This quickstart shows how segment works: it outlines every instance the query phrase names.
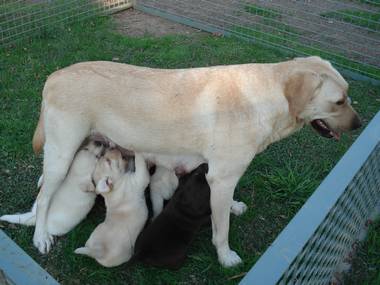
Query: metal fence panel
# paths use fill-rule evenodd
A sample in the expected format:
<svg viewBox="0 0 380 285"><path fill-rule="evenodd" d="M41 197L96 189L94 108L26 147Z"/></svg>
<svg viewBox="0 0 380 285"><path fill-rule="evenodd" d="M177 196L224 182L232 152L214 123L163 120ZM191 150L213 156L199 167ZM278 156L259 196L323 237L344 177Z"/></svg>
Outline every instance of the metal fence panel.
<svg viewBox="0 0 380 285"><path fill-rule="evenodd" d="M231 0L195 0L191 1L179 0L137 0L136 7L140 10L162 16L178 22L206 30L231 35L250 40L297 55L318 55L332 62L350 75L360 79L365 79L380 85L380 2L363 0L339 1L328 0L320 1L266 0L249 0L245 1Z"/></svg>
<svg viewBox="0 0 380 285"><path fill-rule="evenodd" d="M0 0L0 46L9 44L26 37L37 34L47 29L53 29L58 24L64 22L71 22L81 20L88 17L127 8L132 6L132 0Z"/></svg>
<svg viewBox="0 0 380 285"><path fill-rule="evenodd" d="M329 284L335 271L343 264L349 262L352 253L366 223L370 217L380 206L380 111L356 141L305 204L241 282L240 285L261 284L265 285L278 284Z"/></svg>

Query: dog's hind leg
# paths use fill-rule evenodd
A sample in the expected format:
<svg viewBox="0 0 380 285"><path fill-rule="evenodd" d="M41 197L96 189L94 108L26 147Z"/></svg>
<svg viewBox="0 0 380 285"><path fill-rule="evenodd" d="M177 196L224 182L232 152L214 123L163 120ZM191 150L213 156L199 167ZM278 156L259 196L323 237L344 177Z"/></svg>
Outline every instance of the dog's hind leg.
<svg viewBox="0 0 380 285"><path fill-rule="evenodd" d="M90 132L89 124L79 116L72 114L69 115L56 109L52 110L45 109L44 117L45 121L45 134L46 138L44 147L43 184L40 193L37 198L37 206L36 225L33 240L34 245L38 248L41 253L47 253L50 249L53 242L53 236L48 233L47 228L47 216L52 197L62 183L66 176L75 154L84 139Z"/></svg>
<svg viewBox="0 0 380 285"><path fill-rule="evenodd" d="M211 197L210 202L212 214L212 232L213 234L212 241L217 251L219 261L223 266L228 267L234 266L240 263L241 259L236 252L230 249L228 239L229 229L230 211L233 199L234 190L240 178L249 164L250 160L247 156L239 158L235 156L230 158L222 157L219 159L209 159L209 171L206 177L211 189ZM237 162L236 164L230 162Z"/></svg>
<svg viewBox="0 0 380 285"><path fill-rule="evenodd" d="M36 202L34 202L33 206L30 212L29 212L22 214L4 215L0 217L0 220L15 224L20 224L24 225L31 226L35 225L36 215Z"/></svg>

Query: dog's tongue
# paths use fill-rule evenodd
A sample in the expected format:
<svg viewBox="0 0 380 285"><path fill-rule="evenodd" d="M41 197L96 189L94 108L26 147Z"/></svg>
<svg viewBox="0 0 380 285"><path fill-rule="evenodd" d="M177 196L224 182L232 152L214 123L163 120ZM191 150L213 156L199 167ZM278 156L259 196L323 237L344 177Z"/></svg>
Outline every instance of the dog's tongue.
<svg viewBox="0 0 380 285"><path fill-rule="evenodd" d="M340 138L340 133L335 132L330 130L330 133L329 134L335 138L333 139L339 140Z"/></svg>

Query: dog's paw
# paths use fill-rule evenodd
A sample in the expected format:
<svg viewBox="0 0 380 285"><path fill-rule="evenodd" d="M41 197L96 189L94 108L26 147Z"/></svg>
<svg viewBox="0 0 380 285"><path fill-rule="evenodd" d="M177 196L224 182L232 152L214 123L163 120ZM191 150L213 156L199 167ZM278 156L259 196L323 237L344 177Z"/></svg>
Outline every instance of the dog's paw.
<svg viewBox="0 0 380 285"><path fill-rule="evenodd" d="M233 201L231 208L231 213L232 213L237 216L239 216L246 212L247 208L248 208L246 204L243 202Z"/></svg>
<svg viewBox="0 0 380 285"><path fill-rule="evenodd" d="M229 250L228 251L222 254L218 254L218 258L221 265L225 267L232 267L237 265L242 262L241 258L239 256L235 251Z"/></svg>
<svg viewBox="0 0 380 285"><path fill-rule="evenodd" d="M54 236L46 232L42 233L39 233L35 232L33 239L33 243L36 248L43 254L47 254L50 250L54 243Z"/></svg>

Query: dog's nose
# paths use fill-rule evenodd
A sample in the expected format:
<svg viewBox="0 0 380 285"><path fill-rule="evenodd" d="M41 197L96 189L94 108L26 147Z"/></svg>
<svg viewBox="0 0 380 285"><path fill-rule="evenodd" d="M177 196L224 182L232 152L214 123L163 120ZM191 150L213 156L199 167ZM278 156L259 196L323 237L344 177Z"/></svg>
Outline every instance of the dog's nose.
<svg viewBox="0 0 380 285"><path fill-rule="evenodd" d="M351 124L351 129L354 130L360 128L362 125L361 121L358 116L355 116L352 121Z"/></svg>

